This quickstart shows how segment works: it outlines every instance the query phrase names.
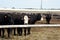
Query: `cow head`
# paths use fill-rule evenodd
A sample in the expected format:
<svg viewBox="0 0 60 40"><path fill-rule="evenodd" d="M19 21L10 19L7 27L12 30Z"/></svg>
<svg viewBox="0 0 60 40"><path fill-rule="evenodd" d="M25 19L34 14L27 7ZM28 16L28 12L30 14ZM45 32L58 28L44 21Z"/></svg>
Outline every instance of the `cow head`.
<svg viewBox="0 0 60 40"><path fill-rule="evenodd" d="M41 20L41 14L39 13L36 14L37 17L37 21Z"/></svg>

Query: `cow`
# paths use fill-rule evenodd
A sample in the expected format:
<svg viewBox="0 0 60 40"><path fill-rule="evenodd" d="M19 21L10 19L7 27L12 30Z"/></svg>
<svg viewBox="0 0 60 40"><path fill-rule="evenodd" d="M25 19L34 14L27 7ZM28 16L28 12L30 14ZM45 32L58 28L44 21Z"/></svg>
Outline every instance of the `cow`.
<svg viewBox="0 0 60 40"><path fill-rule="evenodd" d="M14 20L14 25L23 25L24 24L23 15L22 14L18 14L17 12L16 17ZM23 31L22 32L22 27L17 27L17 33L20 37L21 36ZM16 31L15 33L16 27L14 30L14 35L16 35ZM21 15L22 15L22 16L21 17Z"/></svg>
<svg viewBox="0 0 60 40"><path fill-rule="evenodd" d="M15 25L22 25L23 23L23 22L20 18L16 18L18 19L15 19ZM17 27L17 31L18 35L20 35L21 37L22 33L22 27Z"/></svg>
<svg viewBox="0 0 60 40"><path fill-rule="evenodd" d="M41 14L39 13L37 14L31 14L29 18L30 20L29 19L29 24L35 24L35 22L41 20Z"/></svg>
<svg viewBox="0 0 60 40"><path fill-rule="evenodd" d="M18 15L18 12L17 15L18 17L16 18L15 17L14 24L17 25L24 25L24 16L28 14L22 13L23 14L19 14L19 16ZM17 27L17 31L18 35L20 35L21 36L23 31L21 30L24 29L24 33L26 36L26 28L24 27ZM16 33L15 32L15 34L16 34Z"/></svg>
<svg viewBox="0 0 60 40"><path fill-rule="evenodd" d="M29 19L27 15L24 15L24 25L28 25L28 23ZM24 35L28 34L27 30L28 28L29 27L24 27Z"/></svg>
<svg viewBox="0 0 60 40"><path fill-rule="evenodd" d="M5 13L4 12L0 12L0 25L3 25L3 20L2 22L3 16ZM0 35L3 39L4 35L4 28L0 28Z"/></svg>
<svg viewBox="0 0 60 40"><path fill-rule="evenodd" d="M1 24L2 25L13 25L14 23L12 16L11 17L10 13L7 13L3 15L1 20L3 21L0 22ZM11 28L5 28L7 29L8 37L10 37L10 34L12 30ZM4 29L2 27L3 36L1 37L4 37Z"/></svg>
<svg viewBox="0 0 60 40"><path fill-rule="evenodd" d="M29 14L27 15L29 19L28 22L28 24L35 24L35 22L41 20L41 14L40 13L36 14L32 13L34 14ZM27 27L27 35L31 34L30 33L31 27ZM26 32L25 30L25 34L26 36Z"/></svg>
<svg viewBox="0 0 60 40"><path fill-rule="evenodd" d="M50 24L51 16L51 14L47 14L46 16L46 20L47 24Z"/></svg>
<svg viewBox="0 0 60 40"><path fill-rule="evenodd" d="M3 14L4 13L0 12L0 25L2 25L2 18ZM2 35L1 34L2 28L0 28L0 38ZM3 34L3 33L2 32L2 34Z"/></svg>
<svg viewBox="0 0 60 40"><path fill-rule="evenodd" d="M28 24L35 24L35 22L41 19L41 14L40 13L36 14L32 13L34 14L25 14L26 13L18 14L12 14L12 15L9 13L0 13L0 25L23 25L24 23L24 18L23 20L24 16L25 15L27 15L29 19ZM18 27L17 30L18 35L22 35L22 27ZM8 37L10 37L10 34L12 30L12 28L5 28L7 29ZM27 31L28 33L26 34L30 34L31 27L27 27ZM2 29L2 35L3 33L2 37L4 37L4 28L1 28L0 30L0 34ZM14 36L15 34L15 29L17 28L13 28L14 30ZM24 34L26 32L25 30ZM18 15L19 15L19 16L18 17ZM13 17L12 18L12 16L13 16Z"/></svg>
<svg viewBox="0 0 60 40"><path fill-rule="evenodd" d="M19 14L18 13L15 15L19 17L16 17L14 20L14 24L17 25L23 25L24 23L24 16L27 15L29 20L28 19L28 24L35 24L35 22L40 20L41 18L41 14L40 13L36 14L27 14L25 13ZM24 26L24 33L25 36L30 34L31 27L27 27L27 30ZM18 27L17 30L18 35L22 35L22 29L23 27ZM20 16L18 16L18 15L19 15ZM26 34L26 32L27 32L27 33Z"/></svg>

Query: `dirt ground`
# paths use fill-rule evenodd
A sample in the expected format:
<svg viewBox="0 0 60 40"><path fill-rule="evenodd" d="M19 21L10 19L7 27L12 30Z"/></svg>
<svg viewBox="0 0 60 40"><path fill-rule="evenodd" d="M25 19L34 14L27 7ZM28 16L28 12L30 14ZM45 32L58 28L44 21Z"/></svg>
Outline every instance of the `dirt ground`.
<svg viewBox="0 0 60 40"><path fill-rule="evenodd" d="M6 38L8 39L4 38L0 38L0 40L60 40L60 28L52 28L54 27L50 28L41 28L35 27L37 28L31 28L31 34L29 35L23 36L25 35L20 36L16 36L18 35L11 37L13 38Z"/></svg>

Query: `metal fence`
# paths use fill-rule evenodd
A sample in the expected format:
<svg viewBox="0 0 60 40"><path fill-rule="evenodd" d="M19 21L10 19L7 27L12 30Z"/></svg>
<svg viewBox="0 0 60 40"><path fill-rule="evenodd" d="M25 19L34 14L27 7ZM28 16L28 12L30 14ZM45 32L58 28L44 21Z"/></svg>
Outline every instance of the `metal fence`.
<svg viewBox="0 0 60 40"><path fill-rule="evenodd" d="M0 28L10 28L21 27L60 27L60 24L37 24L39 25L35 24L33 25L0 25Z"/></svg>

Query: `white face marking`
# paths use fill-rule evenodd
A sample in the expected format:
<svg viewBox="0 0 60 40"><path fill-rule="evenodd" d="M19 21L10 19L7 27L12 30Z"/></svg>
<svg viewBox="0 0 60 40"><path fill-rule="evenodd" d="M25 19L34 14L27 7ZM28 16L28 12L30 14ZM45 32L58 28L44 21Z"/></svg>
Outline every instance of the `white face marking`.
<svg viewBox="0 0 60 40"><path fill-rule="evenodd" d="M7 18L7 16L4 17Z"/></svg>

